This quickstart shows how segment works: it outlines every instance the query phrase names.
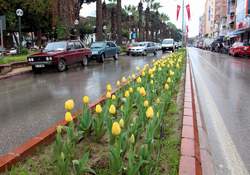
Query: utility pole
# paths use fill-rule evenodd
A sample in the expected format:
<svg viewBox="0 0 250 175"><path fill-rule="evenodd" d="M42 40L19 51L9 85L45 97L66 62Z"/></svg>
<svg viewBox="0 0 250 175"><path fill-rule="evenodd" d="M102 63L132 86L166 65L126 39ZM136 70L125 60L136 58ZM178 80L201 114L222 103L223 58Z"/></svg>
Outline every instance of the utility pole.
<svg viewBox="0 0 250 175"><path fill-rule="evenodd" d="M186 30L185 25L185 16L184 12L186 12L184 10L185 6L184 8L185 3L184 0L182 0L182 45L184 48L185 44L185 35L186 31L184 30Z"/></svg>

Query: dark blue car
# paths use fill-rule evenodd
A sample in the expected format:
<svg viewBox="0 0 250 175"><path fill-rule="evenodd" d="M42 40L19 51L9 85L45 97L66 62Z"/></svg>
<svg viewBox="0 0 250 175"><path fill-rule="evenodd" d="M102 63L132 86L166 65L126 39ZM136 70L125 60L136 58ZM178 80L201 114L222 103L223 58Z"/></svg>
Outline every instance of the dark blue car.
<svg viewBox="0 0 250 175"><path fill-rule="evenodd" d="M97 61L102 63L103 62L105 58L114 58L114 60L117 60L119 55L119 49L115 43L111 41L103 41L99 42L96 42L92 43L91 48L90 46L92 53L92 57L90 58L97 60Z"/></svg>

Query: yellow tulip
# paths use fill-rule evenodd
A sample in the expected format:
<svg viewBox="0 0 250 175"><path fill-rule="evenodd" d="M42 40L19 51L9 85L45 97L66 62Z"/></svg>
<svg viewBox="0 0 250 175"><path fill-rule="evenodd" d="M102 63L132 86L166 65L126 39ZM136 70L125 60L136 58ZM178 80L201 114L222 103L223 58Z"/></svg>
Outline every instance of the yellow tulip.
<svg viewBox="0 0 250 175"><path fill-rule="evenodd" d="M112 91L112 87L111 84L107 84L106 88L107 90L108 91Z"/></svg>
<svg viewBox="0 0 250 175"><path fill-rule="evenodd" d="M96 113L101 113L102 112L102 108L100 104L96 105L95 109Z"/></svg>
<svg viewBox="0 0 250 175"><path fill-rule="evenodd" d="M126 83L126 81L127 81L125 77L122 77L122 83Z"/></svg>
<svg viewBox="0 0 250 175"><path fill-rule="evenodd" d="M176 66L178 69L180 67L178 63Z"/></svg>
<svg viewBox="0 0 250 175"><path fill-rule="evenodd" d="M154 78L154 74L152 74L151 73L150 78Z"/></svg>
<svg viewBox="0 0 250 175"><path fill-rule="evenodd" d="M146 117L149 119L153 118L154 114L154 111L152 107L148 107L147 111L146 112Z"/></svg>
<svg viewBox="0 0 250 175"><path fill-rule="evenodd" d="M139 72L140 68L138 65L136 68Z"/></svg>
<svg viewBox="0 0 250 175"><path fill-rule="evenodd" d="M129 139L129 142L132 144L136 143L135 142L135 137L133 133Z"/></svg>
<svg viewBox="0 0 250 175"><path fill-rule="evenodd" d="M135 74L132 74L132 78L135 79L136 78Z"/></svg>
<svg viewBox="0 0 250 175"><path fill-rule="evenodd" d="M130 94L131 93L133 93L133 88L131 86L129 89Z"/></svg>
<svg viewBox="0 0 250 175"><path fill-rule="evenodd" d="M108 91L106 94L106 98L109 98L110 100L111 96L111 92Z"/></svg>
<svg viewBox="0 0 250 175"><path fill-rule="evenodd" d="M88 104L89 102L89 97L88 96L84 96L83 99L82 99L84 104Z"/></svg>
<svg viewBox="0 0 250 175"><path fill-rule="evenodd" d="M115 100L117 98L115 97L117 96L113 95L111 96L112 100Z"/></svg>
<svg viewBox="0 0 250 175"><path fill-rule="evenodd" d="M145 72L143 71L141 75L144 77L145 76Z"/></svg>
<svg viewBox="0 0 250 175"><path fill-rule="evenodd" d="M126 90L124 95L127 99L129 96L130 95L128 90Z"/></svg>
<svg viewBox="0 0 250 175"><path fill-rule="evenodd" d="M119 120L119 124L122 129L124 126L124 120L122 118Z"/></svg>
<svg viewBox="0 0 250 175"><path fill-rule="evenodd" d="M144 103L144 107L148 107L149 105L149 104L148 100L145 100Z"/></svg>
<svg viewBox="0 0 250 175"><path fill-rule="evenodd" d="M166 83L164 87L167 91L169 89L169 85Z"/></svg>
<svg viewBox="0 0 250 175"><path fill-rule="evenodd" d="M112 133L115 137L116 136L120 135L121 131L121 128L118 122L114 122L112 126Z"/></svg>
<svg viewBox="0 0 250 175"><path fill-rule="evenodd" d="M140 93L142 96L146 96L146 92L144 88L145 87L141 87L140 89Z"/></svg>
<svg viewBox="0 0 250 175"><path fill-rule="evenodd" d="M114 114L112 115L116 114L116 107L112 104L109 109L109 113Z"/></svg>
<svg viewBox="0 0 250 175"><path fill-rule="evenodd" d="M141 83L141 78L139 76L136 81L137 83Z"/></svg>
<svg viewBox="0 0 250 175"><path fill-rule="evenodd" d="M152 81L151 79L150 84L152 84L153 86L154 82L153 79Z"/></svg>
<svg viewBox="0 0 250 175"><path fill-rule="evenodd" d="M74 106L74 102L71 98L69 101L68 99L65 103L65 108L68 112L69 111L73 110Z"/></svg>
<svg viewBox="0 0 250 175"><path fill-rule="evenodd" d="M121 105L121 109L123 112L124 107L125 106Z"/></svg>
<svg viewBox="0 0 250 175"><path fill-rule="evenodd" d="M158 104L160 103L160 99L158 97L156 100L157 105Z"/></svg>
<svg viewBox="0 0 250 175"><path fill-rule="evenodd" d="M171 83L171 79L170 76L167 80L168 83Z"/></svg>
<svg viewBox="0 0 250 175"><path fill-rule="evenodd" d="M119 79L116 83L116 84L119 88L120 85L120 83Z"/></svg>
<svg viewBox="0 0 250 175"><path fill-rule="evenodd" d="M73 118L70 112L66 112L65 115L65 120L66 122L70 122L74 119Z"/></svg>

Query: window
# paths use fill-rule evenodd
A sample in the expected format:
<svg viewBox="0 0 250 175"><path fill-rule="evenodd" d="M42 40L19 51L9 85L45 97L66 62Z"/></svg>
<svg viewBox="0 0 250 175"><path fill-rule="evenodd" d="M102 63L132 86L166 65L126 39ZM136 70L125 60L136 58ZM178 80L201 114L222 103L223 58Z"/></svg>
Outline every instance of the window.
<svg viewBox="0 0 250 175"><path fill-rule="evenodd" d="M109 45L110 43L110 47L116 47L116 45L114 43L110 42Z"/></svg>
<svg viewBox="0 0 250 175"><path fill-rule="evenodd" d="M73 44L75 44L75 49L81 49L82 47L81 43L78 41L77 41Z"/></svg>
<svg viewBox="0 0 250 175"><path fill-rule="evenodd" d="M68 45L67 49L68 48L70 50L74 50L74 43L73 42L69 42Z"/></svg>

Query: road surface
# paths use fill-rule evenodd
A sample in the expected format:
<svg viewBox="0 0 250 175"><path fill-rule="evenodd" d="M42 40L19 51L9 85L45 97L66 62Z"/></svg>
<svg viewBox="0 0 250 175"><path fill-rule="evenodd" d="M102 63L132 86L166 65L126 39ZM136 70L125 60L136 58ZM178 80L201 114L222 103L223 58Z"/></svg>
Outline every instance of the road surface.
<svg viewBox="0 0 250 175"><path fill-rule="evenodd" d="M0 129L0 156L21 144L28 139L38 134L60 119L64 118L64 103L67 99L72 98L76 101L76 109L80 109L82 96L89 95L92 102L105 92L107 82L109 82L115 86L116 81L122 77L130 74L134 71L136 71L136 66L141 66L155 59L156 57L150 55L146 57L128 57L126 56L120 57L118 61L114 61L111 59L104 62L104 64L91 63L87 68L83 68L77 65L62 73L55 71L44 72L41 74L33 75L32 73L6 79L0 82ZM159 52L157 58L162 56Z"/></svg>
<svg viewBox="0 0 250 175"><path fill-rule="evenodd" d="M208 132L208 137L212 152L212 155L215 165L216 174L221 175L247 175L250 171L250 90L250 59L236 58L226 55L211 52L193 48L189 48L188 53L191 60L196 86L197 86L198 96L202 112Z"/></svg>

